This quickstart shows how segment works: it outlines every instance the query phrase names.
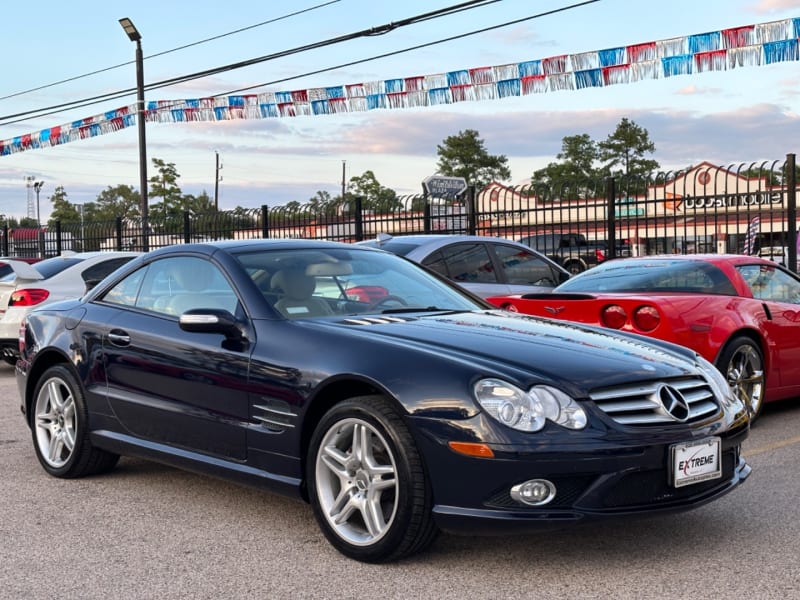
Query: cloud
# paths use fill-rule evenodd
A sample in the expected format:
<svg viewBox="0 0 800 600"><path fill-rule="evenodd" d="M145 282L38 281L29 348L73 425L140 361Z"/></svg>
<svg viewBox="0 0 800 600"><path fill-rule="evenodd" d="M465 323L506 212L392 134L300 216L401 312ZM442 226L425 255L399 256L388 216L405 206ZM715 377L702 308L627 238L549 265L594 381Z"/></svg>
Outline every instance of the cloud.
<svg viewBox="0 0 800 600"><path fill-rule="evenodd" d="M754 12L758 14L767 14L792 9L800 8L800 0L760 0L755 3L751 9Z"/></svg>

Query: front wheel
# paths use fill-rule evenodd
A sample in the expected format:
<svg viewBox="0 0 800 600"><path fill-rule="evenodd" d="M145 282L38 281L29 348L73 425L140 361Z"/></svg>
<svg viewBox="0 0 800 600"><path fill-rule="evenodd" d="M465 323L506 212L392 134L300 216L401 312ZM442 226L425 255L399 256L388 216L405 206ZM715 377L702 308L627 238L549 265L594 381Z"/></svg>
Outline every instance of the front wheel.
<svg viewBox="0 0 800 600"><path fill-rule="evenodd" d="M753 421L760 414L763 404L765 389L765 377L762 352L756 342L745 336L738 336L730 341L724 348L717 361L717 367L725 376L735 396L739 398L747 408Z"/></svg>
<svg viewBox="0 0 800 600"><path fill-rule="evenodd" d="M89 439L88 411L82 389L72 372L59 364L46 370L36 385L32 410L32 436L37 457L44 468L51 475L62 478L74 478L107 471L114 467L120 456L93 447Z"/></svg>
<svg viewBox="0 0 800 600"><path fill-rule="evenodd" d="M410 432L395 408L382 396L368 396L348 400L338 404L323 416L312 437L307 464L307 476L310 500L318 523L331 544L346 556L365 562L387 562L421 551L433 541L437 531L431 514L432 496L423 465Z"/></svg>

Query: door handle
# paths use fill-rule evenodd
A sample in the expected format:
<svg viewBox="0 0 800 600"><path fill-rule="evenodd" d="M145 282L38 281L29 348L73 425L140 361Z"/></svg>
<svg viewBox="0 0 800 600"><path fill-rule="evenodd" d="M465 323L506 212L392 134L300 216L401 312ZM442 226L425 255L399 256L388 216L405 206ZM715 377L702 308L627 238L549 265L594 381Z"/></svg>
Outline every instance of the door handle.
<svg viewBox="0 0 800 600"><path fill-rule="evenodd" d="M113 330L108 333L108 339L113 345L120 346L126 346L130 344L130 337L125 331L119 330Z"/></svg>

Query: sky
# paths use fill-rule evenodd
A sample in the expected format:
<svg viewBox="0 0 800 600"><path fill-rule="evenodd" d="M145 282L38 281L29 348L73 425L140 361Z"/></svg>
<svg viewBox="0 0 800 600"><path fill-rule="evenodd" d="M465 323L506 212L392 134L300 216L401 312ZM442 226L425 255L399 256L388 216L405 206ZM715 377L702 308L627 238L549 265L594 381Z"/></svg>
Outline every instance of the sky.
<svg viewBox="0 0 800 600"><path fill-rule="evenodd" d="M136 94L43 116L24 113L136 87L135 47L119 25L119 18L129 17L141 33L146 84L279 53L284 56L146 93L147 101L219 96L248 87L249 93L288 91L433 74L580 53L799 17L800 0L592 0L504 0L444 17L302 52L287 52L458 4L459 0L298 0L288 3L244 1L233 3L138 0L135 4L88 0L29 2L1 0L3 17L0 21L0 141L135 104ZM800 61L640 81L605 87L547 92L511 98L404 109L383 109L345 114L187 123L146 123L148 176L154 176L153 157L175 165L183 193L214 196L217 158L221 166L218 199L220 209L282 205L290 201L305 202L323 190L335 197L350 178L372 170L378 182L402 195L421 194L423 179L436 173L437 145L467 129L475 129L489 154L507 156L513 185L529 181L532 172L556 160L565 136L587 134L596 142L608 138L623 117L646 129L657 150L652 156L664 170L679 169L705 161L721 166L781 161L800 150ZM137 127L56 146L0 156L0 214L12 217L34 216L30 181L43 181L37 209L43 222L52 208L50 196L60 185L74 205L93 201L106 188L124 184L139 189L139 157Z"/></svg>

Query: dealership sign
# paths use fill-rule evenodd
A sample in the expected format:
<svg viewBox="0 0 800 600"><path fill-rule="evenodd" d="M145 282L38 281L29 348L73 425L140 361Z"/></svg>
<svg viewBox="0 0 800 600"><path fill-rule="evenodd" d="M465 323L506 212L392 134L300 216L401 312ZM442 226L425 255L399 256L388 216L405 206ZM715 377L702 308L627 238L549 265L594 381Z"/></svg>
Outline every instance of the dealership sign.
<svg viewBox="0 0 800 600"><path fill-rule="evenodd" d="M784 194L780 191L758 191L735 194L727 194L707 196L685 197L682 200L686 210L695 209L693 210L704 209L729 208L782 204Z"/></svg>
<svg viewBox="0 0 800 600"><path fill-rule="evenodd" d="M432 197L447 198L454 197L464 192L467 188L467 183L464 177L456 177L437 175L433 175L424 179L422 183L427 193Z"/></svg>

